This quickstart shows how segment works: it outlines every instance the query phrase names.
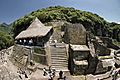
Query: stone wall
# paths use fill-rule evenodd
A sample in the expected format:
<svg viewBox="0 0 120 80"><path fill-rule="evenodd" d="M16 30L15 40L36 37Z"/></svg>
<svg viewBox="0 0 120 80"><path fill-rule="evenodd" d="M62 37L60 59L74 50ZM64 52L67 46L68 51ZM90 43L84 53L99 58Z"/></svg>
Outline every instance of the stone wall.
<svg viewBox="0 0 120 80"><path fill-rule="evenodd" d="M36 47L32 47L32 48L28 46L18 45L14 45L13 52L10 57L10 59L14 64L15 65L19 67L24 67L30 64L30 63L32 60L34 64L34 62L42 64L47 65L47 60L48 56L46 55L45 48L43 52L43 49L41 53L37 48L36 52L34 52L34 48Z"/></svg>
<svg viewBox="0 0 120 80"><path fill-rule="evenodd" d="M88 66L87 64L83 64L81 65L74 65L74 75L85 75L87 70ZM83 60L82 62L84 62Z"/></svg>
<svg viewBox="0 0 120 80"><path fill-rule="evenodd" d="M47 65L47 55L43 55L34 53L33 56L33 60L38 63L45 65Z"/></svg>
<svg viewBox="0 0 120 80"><path fill-rule="evenodd" d="M76 61L82 60L86 60L88 58L89 54L89 52L85 51L80 51L82 52L78 51L73 52L74 56L73 54L73 59L78 60Z"/></svg>
<svg viewBox="0 0 120 80"><path fill-rule="evenodd" d="M83 75L87 73L86 71L87 71L89 63L88 61L90 53L88 52L90 51L73 51L70 47L69 50L69 63L68 61L69 65L68 66L70 70L71 74L76 75ZM87 63L87 64L86 65L86 63Z"/></svg>
<svg viewBox="0 0 120 80"><path fill-rule="evenodd" d="M33 50L33 54L32 52L33 56L33 61L34 61L41 64L46 65L47 65L48 60L47 62L48 55L47 54L46 48L36 47L34 45Z"/></svg>
<svg viewBox="0 0 120 80"><path fill-rule="evenodd" d="M109 62L109 63L104 64L105 61L103 61L99 60L96 68L96 70L94 74L101 74L101 73L105 73L111 70L112 67L112 65L109 65L109 64L113 64ZM106 66L103 66L106 65ZM108 65L107 65L108 64Z"/></svg>
<svg viewBox="0 0 120 80"><path fill-rule="evenodd" d="M88 62L89 64L88 65L88 69L86 71L87 74L94 74L96 70L96 68L98 61L97 57L92 57L90 54L89 56L88 60L89 58Z"/></svg>
<svg viewBox="0 0 120 80"><path fill-rule="evenodd" d="M10 59L14 65L18 66L19 67L25 67L27 64L28 58L28 54L30 54L30 49L22 47L23 46L18 45L14 45L13 49L13 53L11 54Z"/></svg>
<svg viewBox="0 0 120 80"><path fill-rule="evenodd" d="M107 48L104 44L105 43L94 42L95 50L96 54L99 56L103 56L110 55L111 50Z"/></svg>
<svg viewBox="0 0 120 80"><path fill-rule="evenodd" d="M86 31L82 24L68 24L65 28L64 40L66 44L67 43L70 44L68 43L73 44L82 45L86 45Z"/></svg>

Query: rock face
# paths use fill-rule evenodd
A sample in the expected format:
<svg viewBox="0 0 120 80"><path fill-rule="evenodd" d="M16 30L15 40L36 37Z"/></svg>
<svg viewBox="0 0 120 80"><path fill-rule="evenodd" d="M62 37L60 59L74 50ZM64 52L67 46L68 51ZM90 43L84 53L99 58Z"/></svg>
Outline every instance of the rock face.
<svg viewBox="0 0 120 80"><path fill-rule="evenodd" d="M82 24L68 24L65 28L64 41L69 44L74 44L81 45L85 45L86 43L86 31Z"/></svg>
<svg viewBox="0 0 120 80"><path fill-rule="evenodd" d="M13 53L11 54L10 59L14 64L15 65L19 67L23 67L24 65L24 68L27 64L28 58L28 54L30 54L30 49L25 48L19 45L15 45L13 49Z"/></svg>
<svg viewBox="0 0 120 80"><path fill-rule="evenodd" d="M0 80L21 80L19 76L17 75L19 74L16 74L15 70L16 71L16 69L14 68L17 68L12 66L14 65L9 61L8 56L9 56L11 52L11 48L8 49L5 49L1 51L0 52Z"/></svg>
<svg viewBox="0 0 120 80"><path fill-rule="evenodd" d="M99 43L95 43L96 54L100 56L109 55L110 55L110 50L106 47L103 45Z"/></svg>
<svg viewBox="0 0 120 80"><path fill-rule="evenodd" d="M2 67L0 67L0 80L21 80L18 75L15 74L11 72L4 66Z"/></svg>

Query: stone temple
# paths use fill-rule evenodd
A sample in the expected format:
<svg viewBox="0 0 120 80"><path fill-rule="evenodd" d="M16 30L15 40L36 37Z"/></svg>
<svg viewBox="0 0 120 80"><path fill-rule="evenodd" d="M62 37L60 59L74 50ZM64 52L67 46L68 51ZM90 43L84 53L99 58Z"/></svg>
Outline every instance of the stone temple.
<svg viewBox="0 0 120 80"><path fill-rule="evenodd" d="M88 33L82 24L67 24L67 26L58 34L56 31L55 27L51 26L46 26L37 18L36 18L27 29L18 34L15 39L16 40L16 44L15 44L11 60L12 61L18 66L21 67L27 67L31 70L35 71L36 69L37 68L42 69L41 66L36 66L38 65L51 66L51 67L56 69L56 71L60 71L61 70L65 72L69 73L73 75L77 75L96 74L106 72L112 67L111 63L108 63L108 64L104 66L103 64L106 63L106 60L101 58L101 56L110 56L110 50L103 45L100 38L95 38L91 39L90 33ZM57 39L55 39L56 36L61 36L60 41ZM103 49L105 53L102 52Z"/></svg>

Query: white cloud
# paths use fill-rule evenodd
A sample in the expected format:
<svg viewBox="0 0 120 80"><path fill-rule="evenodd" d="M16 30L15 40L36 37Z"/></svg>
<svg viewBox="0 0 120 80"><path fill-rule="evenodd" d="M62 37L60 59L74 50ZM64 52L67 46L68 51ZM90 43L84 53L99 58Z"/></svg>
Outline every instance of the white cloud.
<svg viewBox="0 0 120 80"><path fill-rule="evenodd" d="M119 24L120 24L120 22L116 22Z"/></svg>

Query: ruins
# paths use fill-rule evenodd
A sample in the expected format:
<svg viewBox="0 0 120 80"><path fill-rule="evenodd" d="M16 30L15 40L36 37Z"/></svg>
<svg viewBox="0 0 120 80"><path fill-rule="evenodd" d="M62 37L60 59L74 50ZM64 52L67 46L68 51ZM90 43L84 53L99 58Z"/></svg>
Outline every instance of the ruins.
<svg viewBox="0 0 120 80"><path fill-rule="evenodd" d="M92 74L96 75L97 74L102 74L111 71L114 66L115 68L115 65L119 66L119 63L116 62L119 60L119 51L115 53L116 64L114 61L114 56L115 49L109 48L107 47L109 46L105 38L102 38L98 36L91 36L92 34L88 31L86 31L86 30L82 24L75 24L67 23L67 27L66 25L62 30L63 23L60 25L59 23L60 28L53 26L46 26L42 23L40 21L38 18L35 18L29 27L25 30L20 33L16 36L15 41L16 42L12 49L12 54L10 54L9 59L14 65L18 67L18 69L31 73L35 73L31 78L35 79L34 78L33 76L37 76L35 74L42 74L41 72L44 68L48 69L51 65L51 68L55 69L58 74L59 71L63 71L68 78L69 76L73 75L77 76L82 75L87 75ZM56 28L60 31L57 32Z"/></svg>

